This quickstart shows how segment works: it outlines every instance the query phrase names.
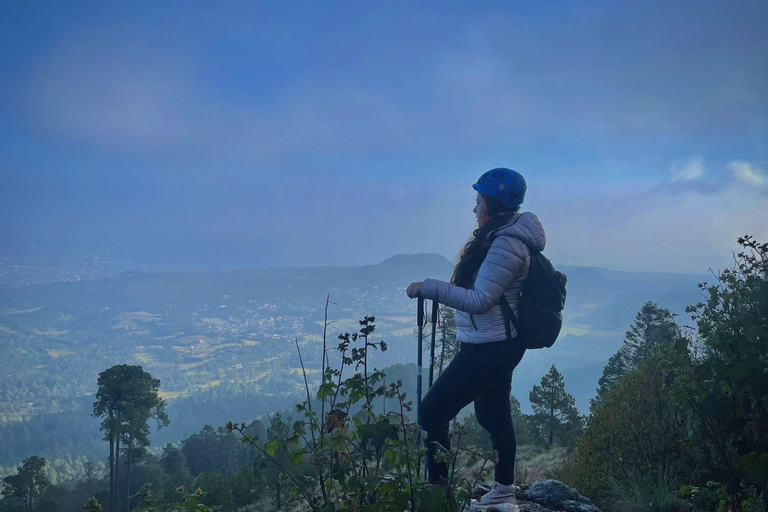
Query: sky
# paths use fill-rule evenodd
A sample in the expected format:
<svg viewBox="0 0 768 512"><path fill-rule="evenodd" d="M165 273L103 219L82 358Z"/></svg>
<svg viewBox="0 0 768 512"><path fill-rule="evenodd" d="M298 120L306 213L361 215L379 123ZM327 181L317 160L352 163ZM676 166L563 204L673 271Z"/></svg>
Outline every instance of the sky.
<svg viewBox="0 0 768 512"><path fill-rule="evenodd" d="M761 1L669 1L265 2L30 2L6 0L0 12L0 258L43 254L247 265L359 265L379 262L394 254L436 252L454 260L474 228L475 181L485 170L503 165L523 173L530 188L523 209L537 213L548 234L546 253L554 262L623 270L700 273L730 265L737 236L751 234L768 241L768 3Z"/></svg>

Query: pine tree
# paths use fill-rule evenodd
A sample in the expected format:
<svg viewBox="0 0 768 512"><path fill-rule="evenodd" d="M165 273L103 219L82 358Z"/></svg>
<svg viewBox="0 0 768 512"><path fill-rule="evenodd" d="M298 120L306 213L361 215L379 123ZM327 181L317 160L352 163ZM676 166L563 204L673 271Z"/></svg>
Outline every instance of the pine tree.
<svg viewBox="0 0 768 512"><path fill-rule="evenodd" d="M598 381L597 396L590 401L590 409L593 410L598 406L603 403L605 397L609 391L613 389L622 377L627 373L628 361L625 348L621 347L614 355L610 357L608 362L604 368L602 375Z"/></svg>
<svg viewBox="0 0 768 512"><path fill-rule="evenodd" d="M101 429L105 434L105 439L110 445L109 463L110 467L110 510L115 511L119 508L118 490L120 486L120 464L121 442L127 455L125 496L123 501L129 509L128 499L134 450L142 449L149 445L149 428L147 423L150 418L158 419L158 427L167 425L169 421L164 409L165 403L159 396L158 392L160 381L154 378L140 366L116 365L100 373L98 380L98 389L92 415L96 417L103 417Z"/></svg>
<svg viewBox="0 0 768 512"><path fill-rule="evenodd" d="M33 508L33 500L45 491L46 488L50 486L50 482L43 471L47 463L46 459L37 456L33 456L24 460L16 475L11 475L3 479L2 495L15 497L23 501L25 512L32 512Z"/></svg>
<svg viewBox="0 0 768 512"><path fill-rule="evenodd" d="M606 396L616 385L623 376L634 370L642 363L658 353L665 348L671 347L677 335L677 329L673 316L668 309L660 308L657 303L649 301L644 304L638 312L632 325L626 333L622 346L608 361L598 382L597 396L589 402L592 411L603 402Z"/></svg>
<svg viewBox="0 0 768 512"><path fill-rule="evenodd" d="M564 433L570 429L575 417L578 417L578 412L575 407L575 398L565 391L564 379L554 364L553 364L548 373L542 379L540 385L534 385L529 397L534 413L531 419L535 428L548 439L548 446L552 446L556 433L561 440Z"/></svg>
<svg viewBox="0 0 768 512"><path fill-rule="evenodd" d="M134 454L142 455L150 444L149 437L150 431L148 421L154 417L158 429L168 425L170 421L165 411L165 402L159 395L160 380L153 377L139 366L134 366L129 374L130 378L126 383L124 399L126 403L124 429L123 427L124 444L127 456L126 467L126 510L130 510L130 501L131 474Z"/></svg>
<svg viewBox="0 0 768 512"><path fill-rule="evenodd" d="M671 346L676 338L676 328L673 316L668 309L660 308L657 303L649 301L645 303L637 314L634 322L625 335L624 346L626 353L628 368L633 369L663 348Z"/></svg>

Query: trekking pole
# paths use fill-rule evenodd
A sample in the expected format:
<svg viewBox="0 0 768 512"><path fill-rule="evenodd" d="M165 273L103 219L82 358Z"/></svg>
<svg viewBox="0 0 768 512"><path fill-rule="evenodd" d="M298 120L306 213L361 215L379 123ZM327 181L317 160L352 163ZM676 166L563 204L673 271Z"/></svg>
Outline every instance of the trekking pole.
<svg viewBox="0 0 768 512"><path fill-rule="evenodd" d="M428 384L430 389L433 383L434 369L435 344L436 338L437 323L438 311L438 303L435 299L432 302L432 314L431 324L432 329L431 336L430 357L429 378Z"/></svg>
<svg viewBox="0 0 768 512"><path fill-rule="evenodd" d="M418 299L418 310L417 314L418 330L417 328L418 336L417 359L417 375L416 379L417 391L417 405L416 409L417 413L417 422L421 405L422 391L422 381L421 377L422 373L422 362L423 340L423 327L424 305L424 298L420 297ZM421 445L421 436L419 432L418 439L418 444Z"/></svg>

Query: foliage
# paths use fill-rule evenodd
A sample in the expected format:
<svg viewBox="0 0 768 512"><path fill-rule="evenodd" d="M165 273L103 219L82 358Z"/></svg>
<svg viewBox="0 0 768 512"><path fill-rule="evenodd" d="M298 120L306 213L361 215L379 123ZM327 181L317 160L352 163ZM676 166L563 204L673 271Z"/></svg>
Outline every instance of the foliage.
<svg viewBox="0 0 768 512"><path fill-rule="evenodd" d="M110 511L117 510L119 500L125 500L126 510L130 508L130 484L134 450L142 450L150 445L148 422L150 418L156 419L158 429L169 424L169 420L165 410L165 403L158 393L160 380L153 377L141 367L123 364L111 367L99 374L98 389L93 407L93 416L103 418L101 429L105 434L105 441L109 441L110 489ZM120 446L122 442L127 455L125 486L125 494L117 496L121 485L119 477Z"/></svg>
<svg viewBox="0 0 768 512"><path fill-rule="evenodd" d="M152 493L150 489L145 489L141 497L142 498L137 508L132 512L212 512L215 510L201 503L205 493L199 488L189 494L184 487L179 487L176 491L177 499L170 503L165 503L155 497Z"/></svg>
<svg viewBox="0 0 768 512"><path fill-rule="evenodd" d="M604 505L614 499L615 490L622 490L622 495L627 497L627 489L637 489L635 496L657 491L647 490L647 483L673 480L676 476L684 474L690 466L683 429L678 419L676 407L670 399L668 390L664 386L665 373L658 358L653 358L644 362L634 371L622 378L611 392L607 394L602 405L594 410L588 421L584 434L577 442L576 452L570 456L567 465L560 474L563 480Z"/></svg>
<svg viewBox="0 0 768 512"><path fill-rule="evenodd" d="M654 302L649 301L644 304L638 312L632 325L626 333L622 346L608 361L598 382L597 396L589 402L591 411L601 404L607 395L616 385L623 376L637 368L641 363L651 357L659 355L662 351L669 348L677 338L677 327L669 310L660 307Z"/></svg>
<svg viewBox="0 0 768 512"><path fill-rule="evenodd" d="M603 402L605 397L618 383L621 378L629 372L627 361L626 349L622 346L617 352L610 357L598 382L597 394L596 397L590 400L590 410L592 411Z"/></svg>
<svg viewBox="0 0 768 512"><path fill-rule="evenodd" d="M307 400L297 405L295 410L304 416L286 430L274 421L266 442L244 432L244 424L228 423L228 429L241 433L244 442L254 446L271 463L280 469L282 480L287 485L290 502L299 502L311 511L386 511L390 510L433 511L457 510L458 504L468 504L471 481L459 477L457 463L465 432L461 427L454 431L456 449L449 453L444 451L439 455L448 459L452 478L456 484L453 498L447 499L443 487L429 485L421 479L426 450L419 441L423 432L408 417L411 406L402 390L402 381L384 384L384 372L369 368L369 350L387 350L384 342L372 342L370 338L375 329L374 317L365 317L360 323L359 332L342 334L337 348L340 358L338 369L327 365L313 401L307 385ZM397 409L376 414L373 404L377 397L394 399ZM481 468L482 472L490 458L485 458ZM345 369L355 373L346 377Z"/></svg>
<svg viewBox="0 0 768 512"><path fill-rule="evenodd" d="M33 501L51 484L44 472L47 461L43 458L34 456L24 460L21 466L16 474L5 477L2 482L2 494L22 501L26 512L31 512L33 509Z"/></svg>
<svg viewBox="0 0 768 512"><path fill-rule="evenodd" d="M636 368L639 364L663 350L671 345L677 337L677 328L673 317L668 309L660 308L656 303L648 301L644 304L639 311L634 322L626 334L623 347L626 359L626 365L629 370Z"/></svg>
<svg viewBox="0 0 768 512"><path fill-rule="evenodd" d="M768 244L759 244L749 235L738 240L743 249L736 257L734 267L717 273L715 285L699 284L706 299L687 308L697 327L679 331L668 312L648 303L641 310L617 358L604 373L605 390L593 409L585 432L561 472L567 482L607 506L621 510L649 510L647 503L653 503L652 510L671 510L681 507L681 496L699 510L725 512L765 510L768 503L768 381L765 377L768 372Z"/></svg>
<svg viewBox="0 0 768 512"><path fill-rule="evenodd" d="M81 510L88 512L96 512L104 509L95 497L92 497L88 502Z"/></svg>
<svg viewBox="0 0 768 512"><path fill-rule="evenodd" d="M691 445L700 460L714 460L717 464L705 464L691 483L701 490L703 481L723 482L728 495L726 506L737 512L744 509L748 487L753 485L762 493L763 509L768 505L768 377L768 248L768 244L759 244L749 235L737 240L743 249L736 257L734 267L720 272L714 284L700 283L706 299L686 309L697 323L697 332L689 332L676 343L668 361L672 395L683 411Z"/></svg>
<svg viewBox="0 0 768 512"><path fill-rule="evenodd" d="M534 413L530 418L530 423L537 437L544 440L548 446L552 446L556 436L561 443L566 444L573 441L579 434L583 426L583 422L575 406L575 398L565 391L565 384L562 376L553 363L547 375L543 376L540 385L534 385L529 397Z"/></svg>

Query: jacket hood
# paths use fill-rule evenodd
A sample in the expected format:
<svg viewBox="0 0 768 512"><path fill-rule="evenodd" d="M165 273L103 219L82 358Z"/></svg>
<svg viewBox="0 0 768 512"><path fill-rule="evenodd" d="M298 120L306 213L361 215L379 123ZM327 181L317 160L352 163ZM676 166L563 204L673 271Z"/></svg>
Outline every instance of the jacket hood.
<svg viewBox="0 0 768 512"><path fill-rule="evenodd" d="M525 243L531 250L538 251L543 251L546 244L546 238L544 228L536 215L531 212L524 212L513 216L506 225L493 231L488 234L489 239L501 236L510 236L518 239Z"/></svg>

